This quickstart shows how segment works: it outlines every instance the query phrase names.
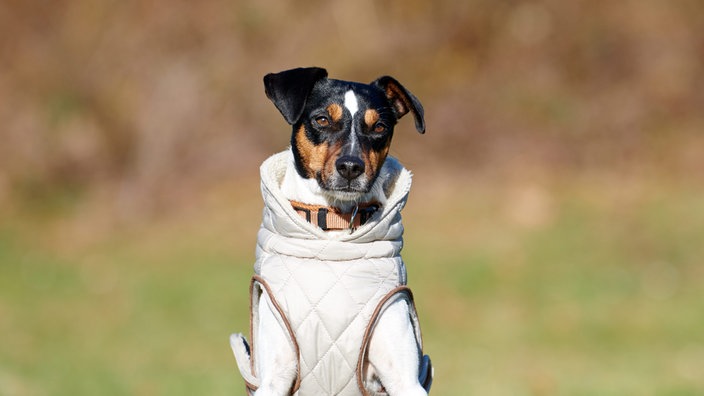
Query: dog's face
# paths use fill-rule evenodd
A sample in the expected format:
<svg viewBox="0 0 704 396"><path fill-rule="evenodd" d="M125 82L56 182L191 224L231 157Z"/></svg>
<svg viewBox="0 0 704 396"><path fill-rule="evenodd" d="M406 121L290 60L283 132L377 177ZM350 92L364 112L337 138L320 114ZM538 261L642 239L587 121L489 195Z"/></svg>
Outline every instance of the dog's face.
<svg viewBox="0 0 704 396"><path fill-rule="evenodd" d="M417 130L422 133L425 129L422 106L419 101L396 80L388 76L379 78L370 84L364 84L327 78L327 71L319 68L301 68L265 76L264 80L266 93L293 128L291 143L297 170L300 176L307 179L315 179L320 187L339 196L348 196L352 199L370 190L387 156L397 120L410 111L414 116Z"/></svg>

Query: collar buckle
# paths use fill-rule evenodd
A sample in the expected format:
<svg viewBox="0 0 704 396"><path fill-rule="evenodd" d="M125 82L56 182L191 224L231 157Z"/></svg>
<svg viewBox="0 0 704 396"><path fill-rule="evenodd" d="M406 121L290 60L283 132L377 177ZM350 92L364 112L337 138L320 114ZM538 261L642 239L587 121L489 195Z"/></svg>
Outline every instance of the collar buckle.
<svg viewBox="0 0 704 396"><path fill-rule="evenodd" d="M355 203L355 205L354 209L350 218L349 226L350 234L354 232L356 229L356 227L354 227L354 222L359 210L359 204L357 203ZM360 220L360 224L361 226L361 222Z"/></svg>
<svg viewBox="0 0 704 396"><path fill-rule="evenodd" d="M380 207L379 202L361 203L356 203L352 211L347 213L342 213L338 208L332 207L305 204L300 202L290 201L293 209L305 220L315 226L320 227L323 231L338 230L350 230L351 233L361 226L365 224Z"/></svg>

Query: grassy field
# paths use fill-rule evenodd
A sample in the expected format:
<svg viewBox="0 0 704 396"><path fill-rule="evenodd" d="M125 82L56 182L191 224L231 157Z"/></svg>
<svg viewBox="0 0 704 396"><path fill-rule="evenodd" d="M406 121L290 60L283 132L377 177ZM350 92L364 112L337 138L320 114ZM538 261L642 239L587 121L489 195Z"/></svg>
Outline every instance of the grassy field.
<svg viewBox="0 0 704 396"><path fill-rule="evenodd" d="M704 395L704 244L704 189L673 181L630 181L626 178L583 177L569 182L507 181L451 183L418 173L410 202L405 211L406 243L404 253L422 322L427 353L431 353L436 369L434 395ZM256 181L248 181L240 188L216 192L178 213L131 225L107 226L77 201L38 216L25 208L5 217L0 229L0 395L236 395L245 393L227 342L229 332L247 330L247 290L260 211Z"/></svg>

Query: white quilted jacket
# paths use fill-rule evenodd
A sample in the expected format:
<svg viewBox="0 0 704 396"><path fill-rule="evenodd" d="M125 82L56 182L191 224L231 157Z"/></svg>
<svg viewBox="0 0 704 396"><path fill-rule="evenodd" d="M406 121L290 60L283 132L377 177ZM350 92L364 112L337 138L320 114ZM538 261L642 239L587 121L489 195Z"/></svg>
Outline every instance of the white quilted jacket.
<svg viewBox="0 0 704 396"><path fill-rule="evenodd" d="M266 288L280 308L281 320L290 330L293 344L299 350L299 375L300 387L295 395L361 395L358 363L368 341L364 333L373 320L377 307L399 287L406 284L406 269L400 256L403 230L400 212L406 202L411 183L411 174L392 158L386 160L385 171L396 175L393 185L387 186L388 200L366 223L351 233L330 233L308 223L295 212L279 188L290 159L290 150L269 157L261 166L261 187L265 205L262 224L258 234L252 302L252 331L257 327L256 308L262 288ZM252 373L248 357L236 356L242 375L256 386L256 373Z"/></svg>

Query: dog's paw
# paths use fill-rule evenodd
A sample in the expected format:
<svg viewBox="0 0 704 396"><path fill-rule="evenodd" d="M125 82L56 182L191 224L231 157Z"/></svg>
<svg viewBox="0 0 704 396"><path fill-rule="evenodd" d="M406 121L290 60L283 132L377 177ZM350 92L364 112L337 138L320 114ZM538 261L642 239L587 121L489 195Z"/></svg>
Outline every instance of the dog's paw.
<svg viewBox="0 0 704 396"><path fill-rule="evenodd" d="M419 372L419 382L424 389L429 392L433 381L434 369L431 362L429 355L423 355Z"/></svg>
<svg viewBox="0 0 704 396"><path fill-rule="evenodd" d="M238 359L241 357L246 359L248 365L249 364L250 356L251 352L250 347L245 337L240 333L235 333L230 336L230 345L232 349L236 359Z"/></svg>
<svg viewBox="0 0 704 396"><path fill-rule="evenodd" d="M252 374L251 367L251 351L248 343L245 337L239 333L230 335L230 345L236 360L238 368L244 380L248 383L254 386L259 386L259 380Z"/></svg>

